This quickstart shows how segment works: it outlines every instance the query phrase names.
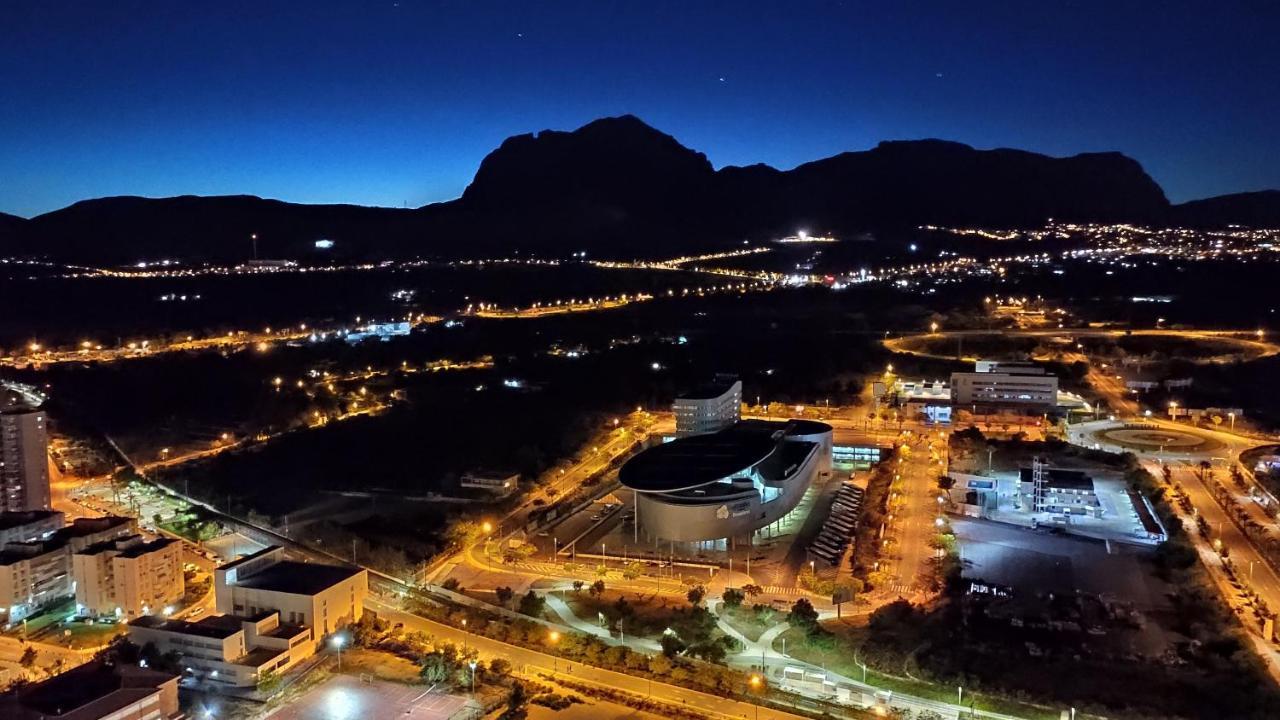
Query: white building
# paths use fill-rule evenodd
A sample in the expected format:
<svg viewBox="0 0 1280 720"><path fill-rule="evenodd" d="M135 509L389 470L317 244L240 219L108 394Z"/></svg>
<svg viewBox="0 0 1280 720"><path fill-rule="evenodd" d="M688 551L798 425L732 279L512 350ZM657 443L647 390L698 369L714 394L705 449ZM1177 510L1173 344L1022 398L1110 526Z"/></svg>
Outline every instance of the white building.
<svg viewBox="0 0 1280 720"><path fill-rule="evenodd" d="M676 421L676 436L681 437L716 432L734 424L741 418L742 384L734 375L717 375L712 381L675 399L672 406Z"/></svg>
<svg viewBox="0 0 1280 720"><path fill-rule="evenodd" d="M133 519L120 517L78 518L69 526L59 529L45 539L32 541L7 543L0 552L0 616L8 623L17 622L44 606L74 595L71 555L92 545L133 533Z"/></svg>
<svg viewBox="0 0 1280 720"><path fill-rule="evenodd" d="M41 410L21 407L0 410L0 510L14 511L45 510L50 509L50 490L48 468L48 445L45 413Z"/></svg>
<svg viewBox="0 0 1280 720"><path fill-rule="evenodd" d="M968 409L978 412L989 411L995 409L1018 409L1038 413L1056 410L1058 402L1058 380L1056 376L1047 374L1042 368L1028 363L1000 363L993 361L978 361L974 372L958 372L951 375L951 397L953 405L958 409Z"/></svg>
<svg viewBox="0 0 1280 720"><path fill-rule="evenodd" d="M201 681L242 686L255 685L265 673L282 673L315 653L321 640L342 627L359 620L368 591L368 571L359 568L284 560L284 548L273 546L215 569L214 587L217 615L192 622L166 619L153 615L139 617L129 624L129 635L134 644L154 643L161 652L177 652L187 675Z"/></svg>
<svg viewBox="0 0 1280 720"><path fill-rule="evenodd" d="M308 626L314 629L314 642L363 617L363 601L368 593L368 573L361 568L284 560L284 549L276 545L215 569L215 598L217 612L239 616L255 616L267 610L280 612L282 623Z"/></svg>
<svg viewBox="0 0 1280 720"><path fill-rule="evenodd" d="M483 490L498 497L506 497L515 491L519 485L520 476L518 472L506 470L474 470L465 472L461 477L459 483L462 488Z"/></svg>
<svg viewBox="0 0 1280 720"><path fill-rule="evenodd" d="M140 646L151 644L162 653L177 653L185 675L201 681L241 687L253 686L267 673L282 673L314 653L313 633L310 627L281 624L279 612L269 611L252 618L237 617L226 615L207 617L195 622L163 618L155 615L143 616L132 621L128 628L130 641Z"/></svg>
<svg viewBox="0 0 1280 720"><path fill-rule="evenodd" d="M181 600L185 590L182 566L182 544L176 540L164 537L147 543L139 534L98 543L72 555L72 573L78 614L96 616L113 615L130 619L149 614L160 614L168 606Z"/></svg>

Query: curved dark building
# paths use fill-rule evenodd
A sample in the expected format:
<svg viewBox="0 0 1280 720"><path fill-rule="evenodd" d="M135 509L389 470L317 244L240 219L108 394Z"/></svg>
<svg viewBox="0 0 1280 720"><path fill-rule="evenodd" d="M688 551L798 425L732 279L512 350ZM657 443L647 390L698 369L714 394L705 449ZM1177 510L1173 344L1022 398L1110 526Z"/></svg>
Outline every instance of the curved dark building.
<svg viewBox="0 0 1280 720"><path fill-rule="evenodd" d="M831 470L832 428L824 423L805 420L772 421L746 420L714 433L679 438L641 452L622 467L619 476L621 483L636 492L637 524L650 538L678 542L695 542L746 537L780 519L795 508L818 473Z"/></svg>

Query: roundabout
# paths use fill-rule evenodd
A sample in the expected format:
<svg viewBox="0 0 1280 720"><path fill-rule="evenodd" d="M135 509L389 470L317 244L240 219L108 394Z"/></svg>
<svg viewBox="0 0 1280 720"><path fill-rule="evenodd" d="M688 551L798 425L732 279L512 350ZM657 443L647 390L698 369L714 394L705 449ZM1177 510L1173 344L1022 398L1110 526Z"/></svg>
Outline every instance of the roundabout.
<svg viewBox="0 0 1280 720"><path fill-rule="evenodd" d="M1223 448L1222 443L1210 437L1193 432L1151 425L1127 425L1122 427L1097 430L1092 434L1096 441L1142 452L1164 451L1185 452L1212 452Z"/></svg>

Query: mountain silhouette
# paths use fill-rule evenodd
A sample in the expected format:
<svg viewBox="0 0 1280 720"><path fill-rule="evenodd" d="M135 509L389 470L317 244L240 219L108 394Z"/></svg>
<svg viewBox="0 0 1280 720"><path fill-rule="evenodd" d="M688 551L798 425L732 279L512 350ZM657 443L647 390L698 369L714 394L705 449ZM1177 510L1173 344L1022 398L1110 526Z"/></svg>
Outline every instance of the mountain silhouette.
<svg viewBox="0 0 1280 720"><path fill-rule="evenodd" d="M426 256L457 257L514 253L560 255L583 250L597 257L656 257L790 234L798 227L840 235L906 229L925 224L1001 228L1042 226L1046 221L1164 223L1193 226L1280 225L1280 192L1243 193L1173 205L1137 162L1119 153L1091 153L1059 158L1013 149L980 150L957 142L929 140L883 142L869 150L843 153L786 170L760 165L714 169L705 156L630 115L596 120L570 132L549 130L510 137L485 157L460 198L415 209L295 204L249 196L114 197L83 201L29 220L0 216L0 252L91 262L125 262L166 257L223 261L250 258L250 235L257 233L259 257L303 258L316 251L315 240L333 239L335 255L366 258Z"/></svg>

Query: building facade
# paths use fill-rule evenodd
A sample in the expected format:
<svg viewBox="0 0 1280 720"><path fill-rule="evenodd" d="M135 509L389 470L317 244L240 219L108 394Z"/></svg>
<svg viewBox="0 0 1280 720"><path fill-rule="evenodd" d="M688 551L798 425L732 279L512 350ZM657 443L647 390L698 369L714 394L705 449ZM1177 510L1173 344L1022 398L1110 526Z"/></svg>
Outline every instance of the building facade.
<svg viewBox="0 0 1280 720"><path fill-rule="evenodd" d="M50 508L50 489L48 469L48 444L45 412L37 409L20 407L0 410L0 510L13 511L46 510Z"/></svg>
<svg viewBox="0 0 1280 720"><path fill-rule="evenodd" d="M201 682L242 687L255 686L268 672L277 674L287 671L314 653L313 633L310 627L281 624L279 612L269 611L254 617L237 617L226 615L207 617L195 622L144 615L129 623L130 642L142 646L151 643L162 653L178 654L185 675Z"/></svg>
<svg viewBox="0 0 1280 720"><path fill-rule="evenodd" d="M0 698L0 717L10 720L176 720L185 716L179 707L178 676L129 664L112 664L94 660L61 673L41 682L25 686Z"/></svg>
<svg viewBox="0 0 1280 720"><path fill-rule="evenodd" d="M167 607L182 599L184 592L181 542L164 537L147 543L139 534L91 545L72 555L72 574L78 614L94 616L112 615L130 619L153 613L160 614Z"/></svg>
<svg viewBox="0 0 1280 720"><path fill-rule="evenodd" d="M951 375L951 397L953 405L958 408L980 412L1003 409L1015 409L1038 413L1054 411L1057 407L1058 397L1058 379L1036 366L1024 363L997 363L993 361L978 361L974 372L958 372Z"/></svg>
<svg viewBox="0 0 1280 720"><path fill-rule="evenodd" d="M711 382L674 400L672 406L676 422L676 436L683 437L716 432L731 426L741 419L742 384L735 376L717 375Z"/></svg>
<svg viewBox="0 0 1280 720"><path fill-rule="evenodd" d="M0 548L12 542L25 542L46 539L65 525L65 517L62 512L50 510L35 510L31 511L14 512L0 511Z"/></svg>
<svg viewBox="0 0 1280 720"><path fill-rule="evenodd" d="M746 538L782 519L795 508L814 479L821 473L830 471L832 459L832 428L827 424L804 420L776 421L746 420L715 433L688 436L647 449L628 461L619 472L620 482L634 491L638 529L654 541L714 543Z"/></svg>
<svg viewBox="0 0 1280 720"><path fill-rule="evenodd" d="M18 622L44 606L74 595L72 564L72 554L92 545L133 533L133 519L120 517L78 518L71 525L55 531L43 540L7 543L0 552L0 616L7 625Z"/></svg>
<svg viewBox="0 0 1280 720"><path fill-rule="evenodd" d="M365 569L285 560L283 547L273 546L218 568L215 572L216 609L220 613L241 616L253 616L267 610L279 612L282 623L312 627L316 642L362 617L364 601L368 593L368 575Z"/></svg>

